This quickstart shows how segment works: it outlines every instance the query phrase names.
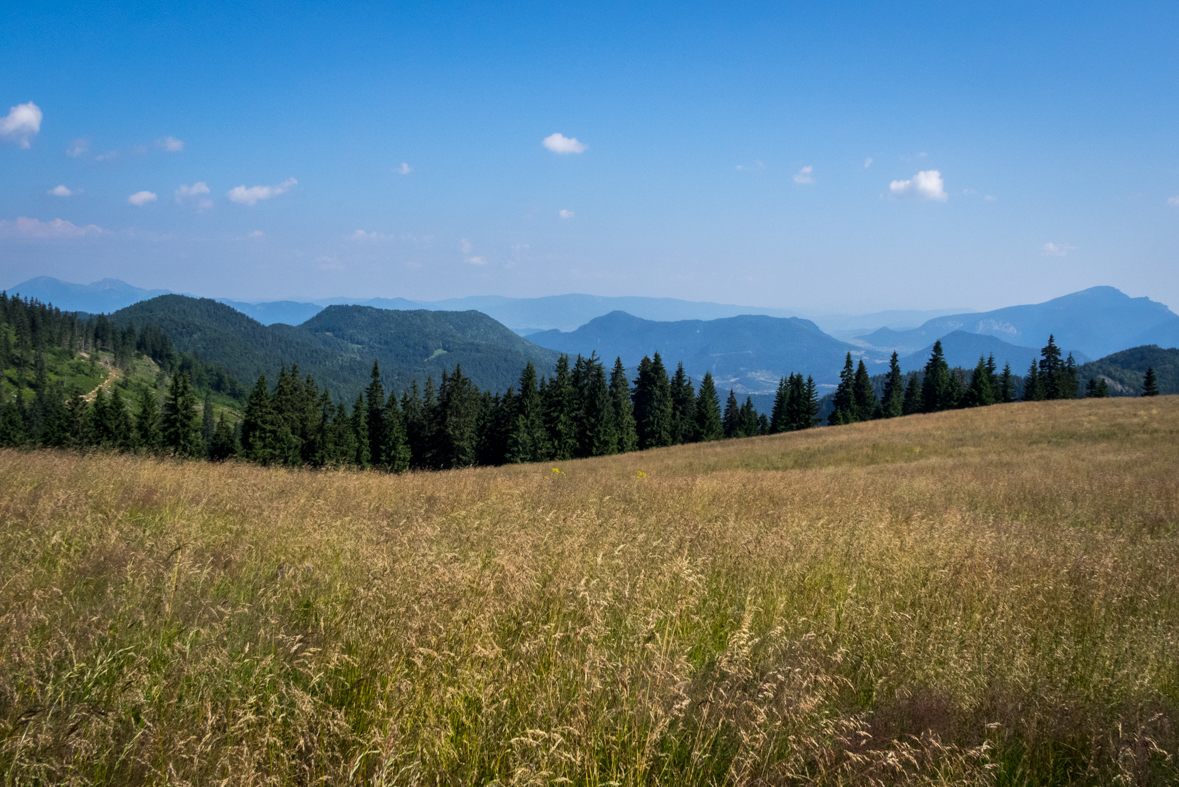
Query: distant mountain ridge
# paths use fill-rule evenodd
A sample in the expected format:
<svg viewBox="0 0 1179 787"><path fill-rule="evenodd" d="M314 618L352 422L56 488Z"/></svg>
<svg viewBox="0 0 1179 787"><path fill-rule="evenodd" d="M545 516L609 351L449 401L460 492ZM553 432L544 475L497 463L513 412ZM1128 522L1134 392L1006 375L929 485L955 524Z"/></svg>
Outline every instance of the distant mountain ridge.
<svg viewBox="0 0 1179 787"><path fill-rule="evenodd" d="M438 382L442 372L461 364L465 374L481 388L500 392L516 382L526 362L534 362L540 374L551 374L558 353L536 346L479 312L392 311L358 306L330 306L300 326L281 324L266 326L220 302L168 294L116 311L110 318L118 324L153 325L163 330L179 350L194 353L204 360L224 367L249 386L263 372L272 380L280 367L298 364L301 374L311 374L321 386L325 384L336 398L351 399L368 384L374 359L380 364L386 389L402 390L415 379L421 384L431 375Z"/></svg>
<svg viewBox="0 0 1179 787"><path fill-rule="evenodd" d="M771 393L776 389L779 379L792 371L813 375L819 384L834 385L847 353L861 354L860 349L825 334L813 322L796 317L784 318L761 315L744 315L711 320L653 321L616 311L594 319L572 332L548 331L529 335L534 343L563 353L589 355L592 351L608 361L620 356L627 368L635 368L643 356L659 352L671 372L679 361L684 364L685 371L697 381L710 371L721 389L732 388L742 395Z"/></svg>
<svg viewBox="0 0 1179 787"><path fill-rule="evenodd" d="M994 356L998 368L1002 369L1005 364L1010 364L1012 371L1021 375L1028 370L1032 361L1040 359L1040 349L1013 345L995 337L958 330L940 338L945 359L950 367L973 368L980 357ZM922 370L932 354L933 344L898 360L901 368L904 372ZM1089 361L1089 356L1062 346L1061 351L1066 358L1071 353L1078 365Z"/></svg>
<svg viewBox="0 0 1179 787"><path fill-rule="evenodd" d="M987 312L938 317L909 332L881 329L858 338L864 345L884 350L895 350L904 355L914 352L955 331L995 337L1015 346L1043 347L1049 335L1054 335L1057 345L1096 358L1142 343L1156 343L1155 334L1179 330L1173 323L1179 318L1164 305L1144 297L1132 298L1112 287L1095 287L1037 304L1008 307Z"/></svg>

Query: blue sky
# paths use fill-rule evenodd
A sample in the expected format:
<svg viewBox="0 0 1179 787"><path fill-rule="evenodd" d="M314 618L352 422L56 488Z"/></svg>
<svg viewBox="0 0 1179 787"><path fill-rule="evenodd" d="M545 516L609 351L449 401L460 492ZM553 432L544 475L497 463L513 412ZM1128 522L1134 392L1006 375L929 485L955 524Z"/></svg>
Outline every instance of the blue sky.
<svg viewBox="0 0 1179 787"><path fill-rule="evenodd" d="M0 34L0 116L0 179L0 288L41 273L76 282L116 276L139 286L253 300L340 295L432 299L465 295L630 294L838 311L965 306L981 309L1045 299L1102 283L1179 307L1179 7L1171 3L732 4L174 4L60 4L6 3Z"/></svg>

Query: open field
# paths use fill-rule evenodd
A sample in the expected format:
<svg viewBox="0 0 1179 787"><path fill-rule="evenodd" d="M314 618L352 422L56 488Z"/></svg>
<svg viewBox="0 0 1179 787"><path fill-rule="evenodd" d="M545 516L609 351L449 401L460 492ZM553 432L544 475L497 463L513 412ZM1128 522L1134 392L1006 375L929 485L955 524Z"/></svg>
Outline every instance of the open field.
<svg viewBox="0 0 1179 787"><path fill-rule="evenodd" d="M815 783L1173 784L1179 781L1179 396L1009 405L572 462L403 476L293 471L100 455L0 451L0 770L5 784L776 784Z"/></svg>

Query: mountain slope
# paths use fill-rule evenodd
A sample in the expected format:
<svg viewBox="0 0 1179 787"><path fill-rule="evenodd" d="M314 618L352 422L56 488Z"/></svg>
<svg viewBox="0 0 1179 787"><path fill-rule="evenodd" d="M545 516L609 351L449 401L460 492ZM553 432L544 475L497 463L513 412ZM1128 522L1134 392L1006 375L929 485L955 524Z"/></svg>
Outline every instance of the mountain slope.
<svg viewBox="0 0 1179 787"><path fill-rule="evenodd" d="M110 317L118 323L152 324L166 332L177 348L224 367L248 385L264 372L272 381L280 367L296 364L339 398L351 399L368 384L373 360L380 362L386 387L400 390L414 379L439 378L443 370L451 370L459 363L478 386L500 392L516 381L525 362L532 360L542 375L550 372L558 354L535 346L484 315L472 313L384 311L369 307L331 306L300 326L280 324L266 326L220 302L167 294L117 311Z"/></svg>
<svg viewBox="0 0 1179 787"><path fill-rule="evenodd" d="M1138 396L1141 392L1143 379L1147 367L1153 367L1161 394L1179 394L1179 349L1166 349L1152 345L1131 348L1082 365L1079 371L1082 392L1090 377L1105 377L1112 395Z"/></svg>
<svg viewBox="0 0 1179 787"><path fill-rule="evenodd" d="M775 390L780 377L793 371L813 375L820 384L835 384L847 352L860 353L859 349L826 335L812 322L798 318L780 318L757 315L746 315L713 320L651 321L617 311L593 320L572 332L548 331L529 335L534 343L562 352L587 355L594 351L608 363L620 356L627 367L633 369L644 355L660 352L671 372L681 360L690 375L698 381L709 370L717 380L718 387L733 388L741 393L763 393Z"/></svg>
<svg viewBox="0 0 1179 787"><path fill-rule="evenodd" d="M1100 357L1138 343L1177 317L1166 306L1146 298L1131 298L1113 287L1095 287L1038 304L1008 307L993 311L936 318L911 331L897 331L882 329L858 338L867 345L885 350L895 349L903 355L915 352L954 331L959 331L996 337L1017 346L1040 347L1054 334L1057 345L1093 357Z"/></svg>

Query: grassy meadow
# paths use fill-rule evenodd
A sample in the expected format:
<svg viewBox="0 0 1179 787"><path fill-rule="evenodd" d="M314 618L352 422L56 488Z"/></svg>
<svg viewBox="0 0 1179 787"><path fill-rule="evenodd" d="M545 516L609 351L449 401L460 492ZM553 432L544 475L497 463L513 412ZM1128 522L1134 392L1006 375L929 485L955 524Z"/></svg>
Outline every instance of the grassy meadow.
<svg viewBox="0 0 1179 787"><path fill-rule="evenodd" d="M406 475L292 471L99 454L0 451L0 771L4 784L504 784L644 785L779 784L1174 784L1179 782L1179 397L1016 404L572 462Z"/></svg>

